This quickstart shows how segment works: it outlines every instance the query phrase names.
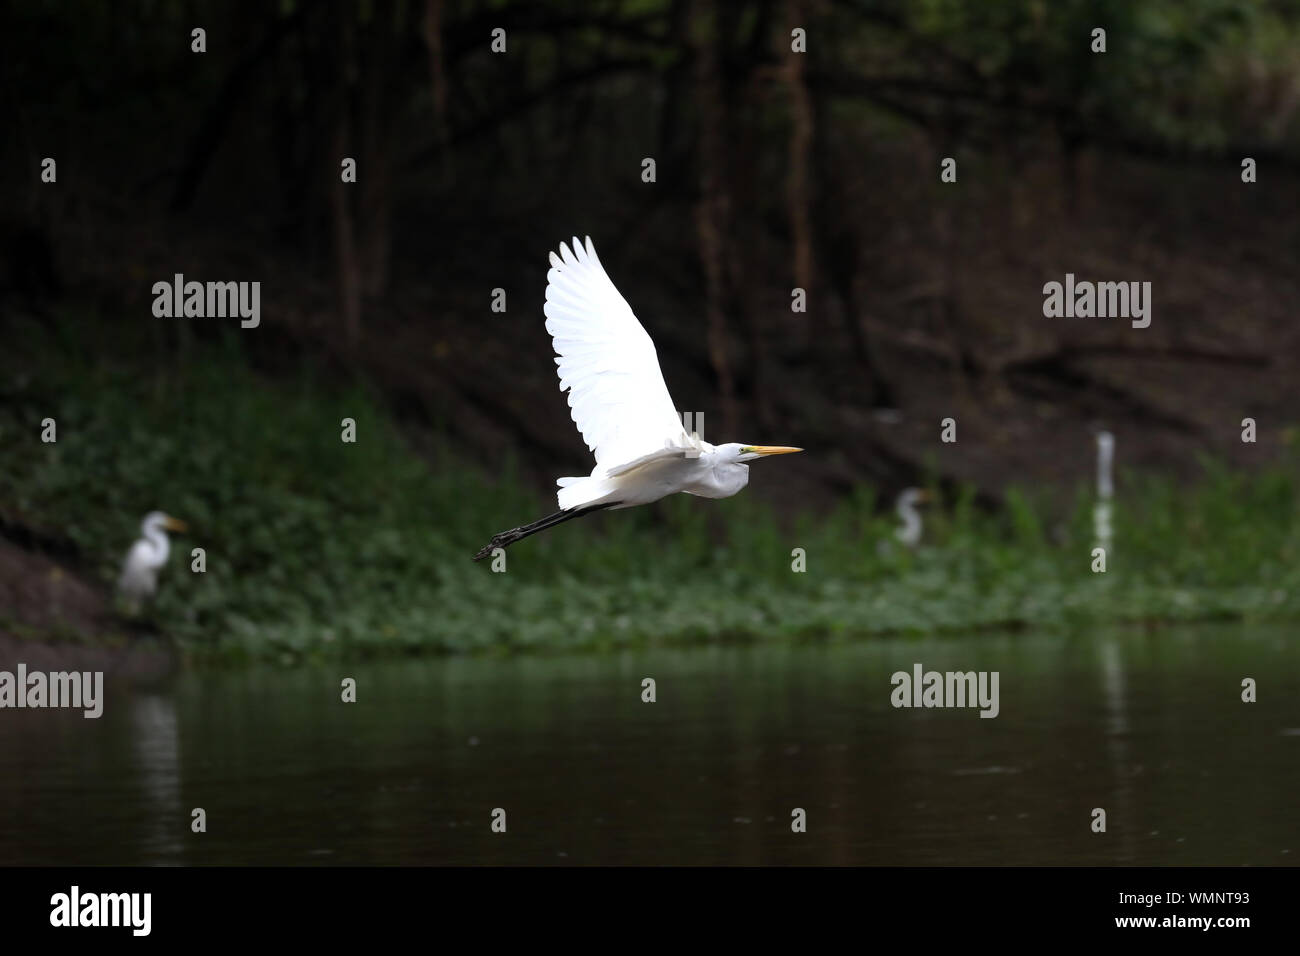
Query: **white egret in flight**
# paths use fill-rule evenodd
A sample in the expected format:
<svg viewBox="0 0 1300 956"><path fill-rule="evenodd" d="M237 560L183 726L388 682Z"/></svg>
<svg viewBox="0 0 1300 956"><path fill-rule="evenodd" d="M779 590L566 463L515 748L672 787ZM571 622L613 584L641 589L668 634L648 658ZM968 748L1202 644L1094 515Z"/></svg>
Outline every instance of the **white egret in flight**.
<svg viewBox="0 0 1300 956"><path fill-rule="evenodd" d="M166 563L171 549L166 531L184 532L188 527L182 522L160 511L154 511L145 516L141 526L142 537L135 542L127 553L118 582L118 591L131 611L138 611L142 602L156 593L158 572Z"/></svg>
<svg viewBox="0 0 1300 956"><path fill-rule="evenodd" d="M561 390L568 390L572 418L596 459L590 476L558 478L558 511L531 523L497 534L473 556L476 561L525 537L592 511L636 507L679 492L710 498L735 496L749 481L747 462L768 456L798 452L801 448L730 443L715 446L687 433L668 392L651 339L604 270L588 236L585 246L574 239L571 249L561 242L558 255L551 252L545 303L546 327L552 337Z"/></svg>

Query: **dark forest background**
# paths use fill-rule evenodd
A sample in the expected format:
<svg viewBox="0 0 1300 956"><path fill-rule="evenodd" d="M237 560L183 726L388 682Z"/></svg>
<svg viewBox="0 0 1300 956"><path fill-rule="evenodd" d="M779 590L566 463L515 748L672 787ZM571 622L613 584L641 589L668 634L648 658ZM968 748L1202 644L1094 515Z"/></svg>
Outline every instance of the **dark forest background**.
<svg viewBox="0 0 1300 956"><path fill-rule="evenodd" d="M540 310L548 250L572 234L592 234L613 277L655 337L675 398L705 415L711 434L801 441L831 485L865 475L884 482L910 482L946 414L962 423L960 441L984 449L940 461L944 471L995 490L1011 475L1059 475L1092 453L1085 429L1095 419L1121 431L1128 459L1175 465L1195 446L1235 446L1244 414L1275 425L1288 409L1295 330L1300 77L1294 2L742 2L494 3L376 0L360 3L7 3L4 33L6 308L47 304L56 295L95 295L148 324L151 282L179 271L198 279L261 279L266 303L256 353L301 351L366 372L388 392L399 413L449 429L483 460L515 446L545 475L580 458L550 366ZM1121 322L1043 319L1041 285L1070 271L1082 278L1153 281L1155 322L1139 332ZM168 346L212 328L169 322L159 332ZM42 157L59 160L57 188L39 183ZM340 157L357 158L358 184L340 183ZM958 184L939 183L939 161L957 158ZM1242 184L1239 162L1256 158L1260 183ZM809 290L807 314L789 310L794 286ZM190 52L193 26L207 30L207 54ZM807 55L790 53L793 28L807 30ZM1107 53L1090 52L1093 27L1107 29ZM506 314L488 310L494 287L508 293ZM642 158L657 160L657 183L641 182ZM489 49L496 27L506 30L506 54Z"/></svg>

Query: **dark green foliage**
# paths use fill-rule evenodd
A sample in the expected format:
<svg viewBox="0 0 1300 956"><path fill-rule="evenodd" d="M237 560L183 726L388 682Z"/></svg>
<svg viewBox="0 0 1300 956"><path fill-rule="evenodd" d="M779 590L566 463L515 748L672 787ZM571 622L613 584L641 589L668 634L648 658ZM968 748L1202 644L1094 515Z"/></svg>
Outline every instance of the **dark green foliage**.
<svg viewBox="0 0 1300 956"><path fill-rule="evenodd" d="M1026 494L1012 492L998 515L976 510L969 493L929 512L925 544L916 554L877 548L894 530L893 513L876 514L873 490L864 486L824 517L777 514L751 493L717 503L680 495L655 507L596 515L522 542L508 552L507 574L468 558L493 532L550 511L553 503L524 491L510 473L488 477L442 448L429 461L416 455L365 388L331 388L307 378L275 383L249 369L233 350L206 345L181 368L142 376L136 366L75 359L21 386L0 407L0 510L6 518L70 538L107 590L145 511L160 507L190 522L191 533L177 536L155 611L162 626L192 654L226 659L326 657L414 651L547 650L761 638L831 638L884 633L966 632L1023 625L1072 629L1105 622L1297 614L1300 608L1294 479L1288 470L1248 477L1209 463L1195 486L1121 472L1115 509L1115 544L1104 576L1091 573L1091 498L1081 490L1072 515L1061 516ZM49 414L58 420L58 444L39 443L39 420ZM191 547L207 549L207 573L189 572ZM340 441L342 418L357 420L357 443ZM806 549L808 573L791 572L791 550Z"/></svg>

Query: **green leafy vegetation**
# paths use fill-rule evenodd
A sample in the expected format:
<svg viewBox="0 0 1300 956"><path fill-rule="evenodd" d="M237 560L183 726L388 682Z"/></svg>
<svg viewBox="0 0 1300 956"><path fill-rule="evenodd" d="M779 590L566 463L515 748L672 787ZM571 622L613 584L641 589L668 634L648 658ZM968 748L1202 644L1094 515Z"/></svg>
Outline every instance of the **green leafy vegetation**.
<svg viewBox="0 0 1300 956"><path fill-rule="evenodd" d="M191 532L177 537L153 613L160 627L195 657L290 660L423 651L547 651L745 639L834 639L884 633L966 632L1014 627L1077 629L1103 623L1300 615L1296 485L1289 468L1246 477L1209 462L1193 484L1120 472L1115 511L1115 542L1105 575L1091 573L1091 497L1082 487L1070 507L1014 491L996 514L979 509L969 490L928 511L925 543L916 553L877 545L891 537L895 520L865 485L833 509L780 514L752 492L718 502L679 496L652 507L590 517L520 543L510 550L504 575L468 558L492 533L554 509L511 474L488 477L444 448L419 456L366 387L252 370L232 342L188 346L188 360L142 373L139 360L98 347L69 350L35 377L7 369L0 411L0 516L70 541L107 592L144 513L158 507L189 521ZM58 443L40 443L40 420L57 419ZM190 573L190 549L206 549L207 573ZM344 417L356 420L357 443L339 440ZM807 573L791 572L793 548L805 549Z"/></svg>

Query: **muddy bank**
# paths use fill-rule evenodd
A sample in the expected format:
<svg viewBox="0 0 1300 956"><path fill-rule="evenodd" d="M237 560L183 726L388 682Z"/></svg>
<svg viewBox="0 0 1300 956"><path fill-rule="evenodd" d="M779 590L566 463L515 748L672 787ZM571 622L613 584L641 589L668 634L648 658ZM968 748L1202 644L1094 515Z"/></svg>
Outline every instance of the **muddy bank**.
<svg viewBox="0 0 1300 956"><path fill-rule="evenodd" d="M107 591L78 572L46 556L21 548L9 541L0 538L0 669L12 671L18 663L25 663L29 670L82 670L103 671L106 677L144 685L163 680L178 669L180 658L174 646L161 635L147 633L115 617L109 604Z"/></svg>

